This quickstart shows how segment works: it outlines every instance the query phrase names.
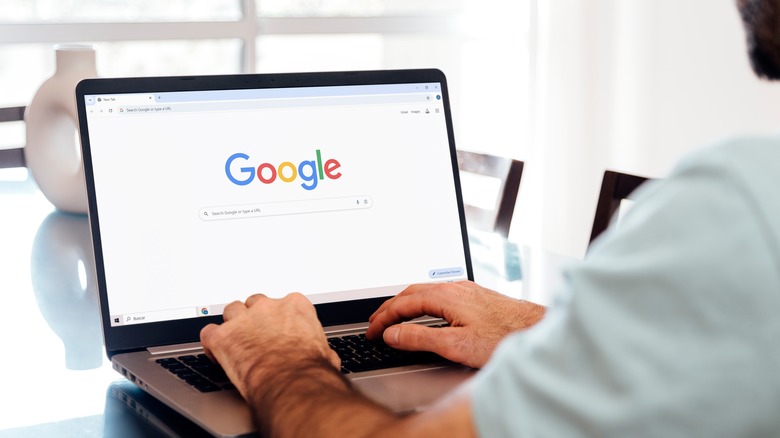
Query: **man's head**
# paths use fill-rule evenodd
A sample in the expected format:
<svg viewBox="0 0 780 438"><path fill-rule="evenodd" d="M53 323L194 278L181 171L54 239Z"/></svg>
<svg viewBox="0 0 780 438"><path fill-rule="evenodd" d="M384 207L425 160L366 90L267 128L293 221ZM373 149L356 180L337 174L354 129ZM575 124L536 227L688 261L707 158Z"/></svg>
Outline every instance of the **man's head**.
<svg viewBox="0 0 780 438"><path fill-rule="evenodd" d="M745 27L750 58L753 69L761 78L780 80L780 0L736 0Z"/></svg>

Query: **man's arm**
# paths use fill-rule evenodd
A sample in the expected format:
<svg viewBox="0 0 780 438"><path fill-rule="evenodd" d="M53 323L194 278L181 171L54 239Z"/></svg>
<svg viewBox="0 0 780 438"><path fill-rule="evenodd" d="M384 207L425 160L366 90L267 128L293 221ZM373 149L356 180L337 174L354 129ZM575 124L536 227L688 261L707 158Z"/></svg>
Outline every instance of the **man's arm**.
<svg viewBox="0 0 780 438"><path fill-rule="evenodd" d="M411 437L423 436L442 437L476 437L470 409L470 393L466 387L447 397L429 410L419 414L402 417L396 416L385 408L374 403L361 394L353 390L345 380L334 370L321 363L316 366L308 368L295 367L273 377L269 387L263 387L269 382L251 385L261 390L251 392L248 400L255 416L255 421L264 435L271 437L296 436L347 437L369 437L373 438L406 436Z"/></svg>
<svg viewBox="0 0 780 438"><path fill-rule="evenodd" d="M264 436L306 436L316 432L317 436L428 436L467 437L475 435L469 402L470 390L465 386L423 413L401 418L354 391L338 371L340 360L329 347L312 305L301 294L293 294L281 300L270 299L262 295L253 295L245 303L235 302L226 307L223 314L225 324L206 326L201 333L202 342L208 353L220 363L251 408L256 423Z"/></svg>

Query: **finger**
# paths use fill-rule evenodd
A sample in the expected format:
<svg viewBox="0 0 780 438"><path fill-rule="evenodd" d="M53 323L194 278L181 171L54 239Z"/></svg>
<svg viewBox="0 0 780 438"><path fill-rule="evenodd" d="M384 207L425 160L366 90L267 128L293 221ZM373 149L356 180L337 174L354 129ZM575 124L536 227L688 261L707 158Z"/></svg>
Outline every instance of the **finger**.
<svg viewBox="0 0 780 438"><path fill-rule="evenodd" d="M201 343L203 347L205 353L213 362L217 362L210 348L212 344L212 340L214 332L218 327L216 324L209 324L201 329L200 334Z"/></svg>
<svg viewBox="0 0 780 438"><path fill-rule="evenodd" d="M461 353L456 347L461 344L458 337L462 335L462 328L433 328L424 326L417 324L400 324L389 327L384 333L383 340L390 346L399 350L412 351L428 351L436 353L443 357L457 362L461 361Z"/></svg>
<svg viewBox="0 0 780 438"><path fill-rule="evenodd" d="M404 296L397 296L393 303L387 306L384 311L378 314L370 324L366 334L371 339L378 337L386 328L390 326L406 320L410 320L425 315L447 319L446 310L450 305L452 298L452 293L446 293L440 288L431 289L426 293L417 293Z"/></svg>
<svg viewBox="0 0 780 438"><path fill-rule="evenodd" d="M341 368L341 360L337 353L333 350L329 350L328 355L328 359L333 366L336 370L340 370Z"/></svg>
<svg viewBox="0 0 780 438"><path fill-rule="evenodd" d="M373 323L375 319L389 308L396 305L398 299L415 295L424 294L445 294L450 303L458 293L473 289L489 291L468 280L462 280L462 281L442 283L427 283L411 285L394 297L387 300L369 317L369 322Z"/></svg>
<svg viewBox="0 0 780 438"><path fill-rule="evenodd" d="M377 315L385 311L389 306L393 305L393 302L399 297L403 297L423 292L439 286L439 284L414 284L409 286L405 289L395 296L385 301L369 318L369 322L373 322Z"/></svg>
<svg viewBox="0 0 780 438"><path fill-rule="evenodd" d="M385 301L370 315L368 319L369 323L373 322L373 321L377 315L385 310L395 298L396 297L391 297Z"/></svg>
<svg viewBox="0 0 780 438"><path fill-rule="evenodd" d="M237 316L242 312L246 311L247 307L243 302L239 301L234 301L224 307L223 312L223 320L227 321Z"/></svg>

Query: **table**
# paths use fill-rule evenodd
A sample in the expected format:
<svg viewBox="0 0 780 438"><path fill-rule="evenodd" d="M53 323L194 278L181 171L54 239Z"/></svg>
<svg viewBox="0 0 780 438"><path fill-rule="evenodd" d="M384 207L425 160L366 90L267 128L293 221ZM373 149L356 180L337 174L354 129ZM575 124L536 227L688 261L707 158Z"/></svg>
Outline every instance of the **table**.
<svg viewBox="0 0 780 438"><path fill-rule="evenodd" d="M77 436L198 436L204 434L202 430L130 384L113 371L103 349L89 231L86 216L57 212L30 180L6 181L0 172L0 290L4 311L0 321L3 343L3 354L0 366L3 383L0 392L0 437ZM541 269L528 260L544 260L529 249L488 234L473 233L470 238L477 280L492 288L516 297L547 303L547 294L531 294L529 276ZM522 282L521 273L527 278Z"/></svg>

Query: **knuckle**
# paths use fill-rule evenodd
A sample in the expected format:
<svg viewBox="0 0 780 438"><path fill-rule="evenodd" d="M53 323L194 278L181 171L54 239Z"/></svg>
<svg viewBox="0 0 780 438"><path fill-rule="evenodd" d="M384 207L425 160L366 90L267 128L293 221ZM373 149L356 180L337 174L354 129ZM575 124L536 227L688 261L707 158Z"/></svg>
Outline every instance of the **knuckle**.
<svg viewBox="0 0 780 438"><path fill-rule="evenodd" d="M288 295L283 299L295 312L299 312L308 315L316 315L316 311L312 303L303 294L296 292Z"/></svg>
<svg viewBox="0 0 780 438"><path fill-rule="evenodd" d="M210 340L213 334L213 326L210 324L202 328L200 332L200 337L202 342L205 343Z"/></svg>
<svg viewBox="0 0 780 438"><path fill-rule="evenodd" d="M248 308L249 307L256 303L267 299L267 296L261 293L257 293L250 296L246 299L245 304Z"/></svg>
<svg viewBox="0 0 780 438"><path fill-rule="evenodd" d="M200 334L201 342L206 345L211 346L217 343L219 338L220 332L219 327L213 324L209 324L202 329Z"/></svg>
<svg viewBox="0 0 780 438"><path fill-rule="evenodd" d="M308 303L308 299L302 294L298 292L294 292L289 294L284 299L297 304Z"/></svg>

